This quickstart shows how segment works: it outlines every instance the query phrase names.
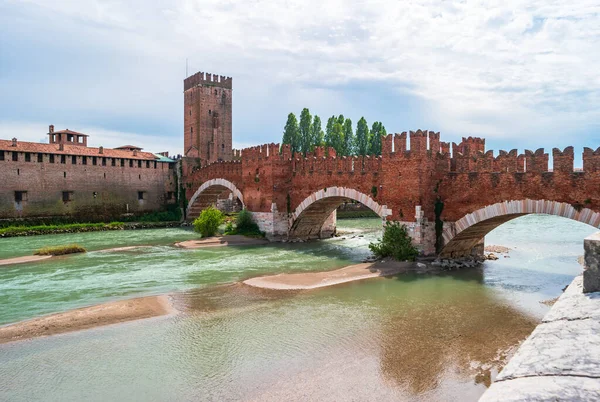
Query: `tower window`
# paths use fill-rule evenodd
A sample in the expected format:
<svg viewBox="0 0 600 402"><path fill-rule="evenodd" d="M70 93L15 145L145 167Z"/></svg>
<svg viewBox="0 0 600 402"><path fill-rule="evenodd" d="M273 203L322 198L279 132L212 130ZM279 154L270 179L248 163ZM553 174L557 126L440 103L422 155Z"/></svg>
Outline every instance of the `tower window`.
<svg viewBox="0 0 600 402"><path fill-rule="evenodd" d="M120 166L123 167L125 166L125 161L126 160L122 159L120 161Z"/></svg>
<svg viewBox="0 0 600 402"><path fill-rule="evenodd" d="M12 161L18 161L18 153L16 152L12 152Z"/></svg>
<svg viewBox="0 0 600 402"><path fill-rule="evenodd" d="M25 191L15 191L14 194L14 199L16 203L20 203L24 201L27 201L27 192Z"/></svg>
<svg viewBox="0 0 600 402"><path fill-rule="evenodd" d="M63 191L62 194L62 201L65 203L72 201L73 192L69 191Z"/></svg>
<svg viewBox="0 0 600 402"><path fill-rule="evenodd" d="M150 168L150 161L146 161L146 168Z"/></svg>
<svg viewBox="0 0 600 402"><path fill-rule="evenodd" d="M63 172L64 178L68 177L67 176L66 172Z"/></svg>
<svg viewBox="0 0 600 402"><path fill-rule="evenodd" d="M133 160L129 160L129 167L133 167Z"/></svg>
<svg viewBox="0 0 600 402"><path fill-rule="evenodd" d="M144 192L142 191L138 191L138 200L144 200Z"/></svg>
<svg viewBox="0 0 600 402"><path fill-rule="evenodd" d="M73 165L77 164L77 158L76 156L72 156L71 161Z"/></svg>
<svg viewBox="0 0 600 402"><path fill-rule="evenodd" d="M97 157L92 157L92 165L95 165L93 166L97 165Z"/></svg>
<svg viewBox="0 0 600 402"><path fill-rule="evenodd" d="M193 134L193 127L190 127L190 134Z"/></svg>
<svg viewBox="0 0 600 402"><path fill-rule="evenodd" d="M211 114L212 113L210 109L209 109L208 113L209 113L210 116Z"/></svg>
<svg viewBox="0 0 600 402"><path fill-rule="evenodd" d="M222 148L224 151L224 144L222 144Z"/></svg>
<svg viewBox="0 0 600 402"><path fill-rule="evenodd" d="M5 160L5 151L0 151L0 160L3 160L1 161Z"/></svg>
<svg viewBox="0 0 600 402"><path fill-rule="evenodd" d="M61 155L61 164L65 164L66 162L66 157L65 155ZM52 154L51 156L53 156Z"/></svg>
<svg viewBox="0 0 600 402"><path fill-rule="evenodd" d="M87 165L87 158L86 156L82 156L82 163L83 165Z"/></svg>
<svg viewBox="0 0 600 402"><path fill-rule="evenodd" d="M37 162L41 162L39 163L43 162L43 155L42 153L38 153L37 156Z"/></svg>
<svg viewBox="0 0 600 402"><path fill-rule="evenodd" d="M140 160L138 160L137 165L138 168L142 168L142 161Z"/></svg>
<svg viewBox="0 0 600 402"><path fill-rule="evenodd" d="M54 154L50 154L49 157L49 163L55 163L55 158Z"/></svg>
<svg viewBox="0 0 600 402"><path fill-rule="evenodd" d="M97 194L98 194L95 190L93 193L93 198L97 198Z"/></svg>
<svg viewBox="0 0 600 402"><path fill-rule="evenodd" d="M116 166L116 158L112 158L111 161L111 166Z"/></svg>
<svg viewBox="0 0 600 402"><path fill-rule="evenodd" d="M106 157L103 157L102 160L102 166L106 166Z"/></svg>

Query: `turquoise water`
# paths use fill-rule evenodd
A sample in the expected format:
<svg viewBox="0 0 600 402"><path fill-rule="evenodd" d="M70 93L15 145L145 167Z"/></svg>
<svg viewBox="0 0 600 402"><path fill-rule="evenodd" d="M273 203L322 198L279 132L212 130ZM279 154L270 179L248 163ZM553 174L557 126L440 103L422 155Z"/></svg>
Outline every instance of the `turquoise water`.
<svg viewBox="0 0 600 402"><path fill-rule="evenodd" d="M576 258L582 254L582 239L595 229L564 219L545 216L527 216L504 224L486 238L486 243L513 247L508 258L486 262L482 268L434 275L407 275L363 281L313 291L281 292L255 289L236 283L242 279L266 273L316 271L336 268L361 260L369 254L367 244L378 236L380 221L367 219L340 221L341 238L312 243L195 250L180 250L170 244L195 236L179 229L127 232L143 237L132 236L129 242L111 237L113 232L89 233L76 241L94 249L147 243L155 245L122 252L92 252L45 262L0 268L0 322L6 323L101 302L149 294L176 292L173 303L184 313L44 338L0 345L0 400L59 400L337 400L476 400L502 364L504 356L532 331L548 308L539 301L555 298L581 269ZM29 250L44 242L42 238L0 239L0 256L21 245ZM59 236L43 236L54 242Z"/></svg>

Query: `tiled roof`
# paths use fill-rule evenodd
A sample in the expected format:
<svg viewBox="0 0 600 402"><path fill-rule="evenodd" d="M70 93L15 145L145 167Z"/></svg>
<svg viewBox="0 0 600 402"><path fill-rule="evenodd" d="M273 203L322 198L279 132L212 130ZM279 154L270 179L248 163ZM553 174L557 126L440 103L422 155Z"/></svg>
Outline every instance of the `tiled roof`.
<svg viewBox="0 0 600 402"><path fill-rule="evenodd" d="M56 154L105 157L133 159L150 160L159 160L154 154L147 152L139 152L134 156L132 151L115 149L104 148L102 154L99 153L99 148L65 144L63 150L59 150L59 144L51 144L17 141L17 146L13 148L11 140L0 140L0 150L9 151Z"/></svg>
<svg viewBox="0 0 600 402"><path fill-rule="evenodd" d="M64 129L66 130L55 131L52 133L47 133L50 134L71 134L75 135L86 136L86 137L90 135L88 135L70 130L68 129Z"/></svg>

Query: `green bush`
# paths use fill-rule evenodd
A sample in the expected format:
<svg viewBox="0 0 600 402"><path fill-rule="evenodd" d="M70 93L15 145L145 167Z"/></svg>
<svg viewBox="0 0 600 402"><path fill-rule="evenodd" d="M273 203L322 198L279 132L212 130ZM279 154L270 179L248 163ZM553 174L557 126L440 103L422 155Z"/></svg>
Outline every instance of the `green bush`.
<svg viewBox="0 0 600 402"><path fill-rule="evenodd" d="M246 209L242 209L238 214L236 220L236 226L237 232L241 234L246 233L260 233L258 225L254 222L252 214Z"/></svg>
<svg viewBox="0 0 600 402"><path fill-rule="evenodd" d="M414 261L419 252L412 244L412 240L408 234L406 226L396 222L388 222L385 225L382 239L375 243L370 243L369 246L370 250L379 258L390 257L400 261Z"/></svg>
<svg viewBox="0 0 600 402"><path fill-rule="evenodd" d="M54 256L86 252L85 248L79 245L75 244L69 244L71 245L55 246L46 247L36 250L35 255L50 255Z"/></svg>
<svg viewBox="0 0 600 402"><path fill-rule="evenodd" d="M193 222L194 230L202 235L202 237L207 237L214 236L217 232L219 225L224 221L224 216L222 212L215 208L211 206L203 210L198 218Z"/></svg>

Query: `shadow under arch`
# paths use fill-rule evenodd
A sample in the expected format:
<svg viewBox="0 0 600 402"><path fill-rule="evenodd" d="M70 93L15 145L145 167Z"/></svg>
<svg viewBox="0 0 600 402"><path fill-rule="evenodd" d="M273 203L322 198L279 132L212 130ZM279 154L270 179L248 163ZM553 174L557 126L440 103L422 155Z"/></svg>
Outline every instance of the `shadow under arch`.
<svg viewBox="0 0 600 402"><path fill-rule="evenodd" d="M373 211L383 219L392 214L392 211L385 205L381 205L375 201L368 195L351 188L341 187L328 187L315 192L303 200L291 215L290 221L288 237L292 238L313 239L322 237L322 228L328 217L344 202L350 200L358 201Z"/></svg>
<svg viewBox="0 0 600 402"><path fill-rule="evenodd" d="M243 209L245 206L242 193L236 186L235 184L225 179L218 178L206 181L199 187L190 199L186 211L186 217L189 219L198 216L202 210L210 206L217 204L218 197L224 192L229 191L238 199Z"/></svg>
<svg viewBox="0 0 600 402"><path fill-rule="evenodd" d="M443 246L440 253L440 257L460 257L471 254L477 246L482 245L482 241L487 234L499 226L509 221L522 216L532 214L544 214L557 216L581 222L600 229L600 213L587 208L576 208L567 203L545 200L527 200L505 201L484 207L466 215L462 218L445 228L443 232Z"/></svg>

